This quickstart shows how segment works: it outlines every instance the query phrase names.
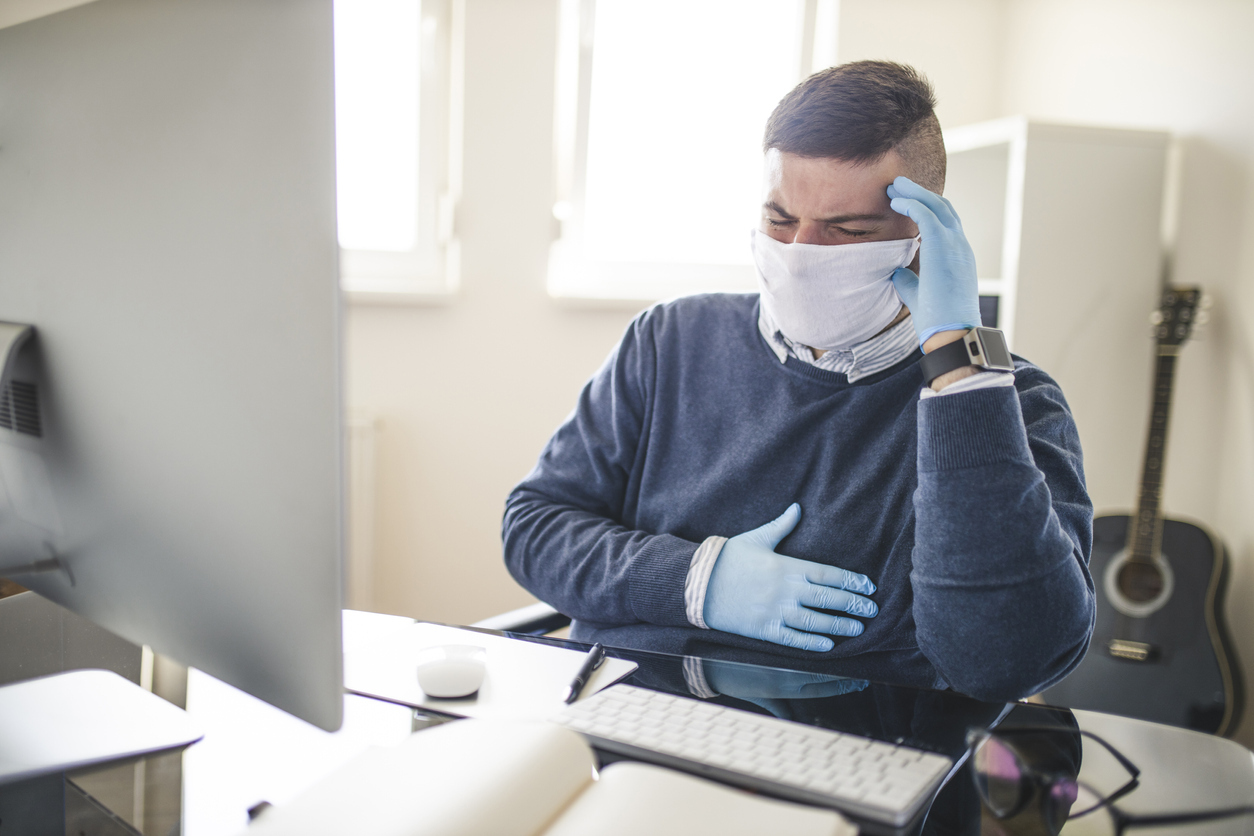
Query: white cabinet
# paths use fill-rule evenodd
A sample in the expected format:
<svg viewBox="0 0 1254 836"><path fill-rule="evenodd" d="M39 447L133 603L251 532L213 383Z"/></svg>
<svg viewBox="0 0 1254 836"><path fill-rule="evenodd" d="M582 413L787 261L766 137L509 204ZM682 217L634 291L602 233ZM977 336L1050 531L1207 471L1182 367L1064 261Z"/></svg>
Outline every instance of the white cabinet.
<svg viewBox="0 0 1254 836"><path fill-rule="evenodd" d="M1016 117L947 130L948 172L945 194L957 209L976 256L983 306L996 302L998 326L1006 332L1012 351L1039 365L1060 383L1079 425L1090 493L1098 510L1131 507L1139 474L1150 395L1153 344L1149 334L1149 314L1158 307L1163 264L1161 218L1169 135L1165 132L1047 124Z"/></svg>

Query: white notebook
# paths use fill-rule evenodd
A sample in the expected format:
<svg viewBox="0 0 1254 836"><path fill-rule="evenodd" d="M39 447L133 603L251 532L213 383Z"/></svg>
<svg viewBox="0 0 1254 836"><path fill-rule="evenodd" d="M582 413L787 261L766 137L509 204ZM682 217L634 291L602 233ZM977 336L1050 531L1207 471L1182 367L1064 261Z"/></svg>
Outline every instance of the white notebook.
<svg viewBox="0 0 1254 836"><path fill-rule="evenodd" d="M855 836L857 829L836 812L766 798L656 766L627 762L613 763L594 777L595 759L587 743L575 732L547 722L469 720L449 723L417 733L395 748L370 750L283 806L266 810L247 831L247 836L308 836L355 833L386 836L687 836L697 833L716 833L727 836L785 833L795 836Z"/></svg>
<svg viewBox="0 0 1254 836"><path fill-rule="evenodd" d="M458 716L485 719L545 719L562 710L568 687L583 662L587 653L437 624L413 623L387 632L369 645L345 653L345 688L355 693ZM428 647L448 644L481 646L485 649L486 677L476 696L470 699L433 699L424 694L417 681L416 662L419 652ZM631 674L638 666L633 662L607 657L582 691L587 697Z"/></svg>

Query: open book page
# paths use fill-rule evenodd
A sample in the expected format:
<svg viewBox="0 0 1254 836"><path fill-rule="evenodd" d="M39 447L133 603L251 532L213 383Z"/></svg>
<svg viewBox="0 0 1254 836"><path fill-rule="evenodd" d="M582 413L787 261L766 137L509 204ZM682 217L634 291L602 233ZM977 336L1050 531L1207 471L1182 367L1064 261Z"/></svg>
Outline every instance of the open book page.
<svg viewBox="0 0 1254 836"><path fill-rule="evenodd" d="M590 747L579 734L552 723L468 720L449 723L420 732L393 748L371 749L287 803L263 812L248 830L246 836L317 836L321 834L366 834L376 836L660 836L711 833L729 836L787 833L791 836L856 836L858 830L837 813L766 798L656 766L625 762L609 765L594 782L595 759Z"/></svg>
<svg viewBox="0 0 1254 836"><path fill-rule="evenodd" d="M767 798L674 771L639 763L617 762L603 770L598 781L586 790L546 832L546 836L689 836L696 833L716 833L720 836L753 836L782 833L792 836L857 836L857 828L838 813Z"/></svg>
<svg viewBox="0 0 1254 836"><path fill-rule="evenodd" d="M389 632L368 647L345 652L345 688L356 693L463 717L529 720L547 719L565 708L563 700L570 682L583 663L586 654L573 650L442 625L418 622ZM465 699L431 699L424 694L416 679L416 659L424 648L450 644L472 645L485 648L486 677L476 697ZM587 697L629 675L638 666L633 662L608 657L586 685L582 695Z"/></svg>
<svg viewBox="0 0 1254 836"><path fill-rule="evenodd" d="M457 721L416 733L394 749L373 748L286 804L266 811L248 828L247 836L315 836L319 834L369 834L375 836L536 836L592 782L595 760L589 747L578 734L547 722Z"/></svg>

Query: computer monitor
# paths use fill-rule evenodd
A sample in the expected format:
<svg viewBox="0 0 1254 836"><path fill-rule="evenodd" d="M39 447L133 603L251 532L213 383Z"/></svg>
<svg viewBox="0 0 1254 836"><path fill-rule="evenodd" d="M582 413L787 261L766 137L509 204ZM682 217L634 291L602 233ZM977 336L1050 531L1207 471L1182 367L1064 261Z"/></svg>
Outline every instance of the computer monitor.
<svg viewBox="0 0 1254 836"><path fill-rule="evenodd" d="M0 576L6 576L124 637L220 678L324 729L339 728L342 708L341 640L343 508L340 312L335 221L332 13L330 0L101 0L0 30L0 321L35 327L16 364L7 404L26 407L24 426L0 419ZM38 426L29 424L33 396Z"/></svg>

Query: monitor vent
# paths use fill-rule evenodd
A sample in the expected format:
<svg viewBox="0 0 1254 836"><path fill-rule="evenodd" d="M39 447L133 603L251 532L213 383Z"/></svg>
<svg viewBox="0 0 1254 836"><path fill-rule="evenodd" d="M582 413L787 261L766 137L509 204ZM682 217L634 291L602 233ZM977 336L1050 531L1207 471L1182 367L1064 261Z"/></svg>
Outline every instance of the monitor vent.
<svg viewBox="0 0 1254 836"><path fill-rule="evenodd" d="M11 381L0 394L0 427L28 435L38 437L42 437L42 428L39 408L37 386L32 383L20 381Z"/></svg>

